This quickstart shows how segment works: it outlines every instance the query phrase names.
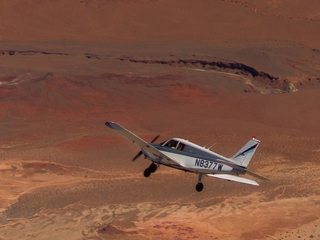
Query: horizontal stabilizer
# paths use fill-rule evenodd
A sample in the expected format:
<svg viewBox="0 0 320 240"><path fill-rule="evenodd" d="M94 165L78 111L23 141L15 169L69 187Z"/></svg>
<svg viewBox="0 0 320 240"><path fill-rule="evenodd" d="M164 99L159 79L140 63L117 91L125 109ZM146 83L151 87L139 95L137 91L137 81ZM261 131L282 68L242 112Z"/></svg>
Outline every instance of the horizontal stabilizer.
<svg viewBox="0 0 320 240"><path fill-rule="evenodd" d="M256 181L249 179L236 176L227 174L207 174L207 176L212 177L213 177L226 180L231 181L233 181L247 184L256 186L260 186L259 185Z"/></svg>

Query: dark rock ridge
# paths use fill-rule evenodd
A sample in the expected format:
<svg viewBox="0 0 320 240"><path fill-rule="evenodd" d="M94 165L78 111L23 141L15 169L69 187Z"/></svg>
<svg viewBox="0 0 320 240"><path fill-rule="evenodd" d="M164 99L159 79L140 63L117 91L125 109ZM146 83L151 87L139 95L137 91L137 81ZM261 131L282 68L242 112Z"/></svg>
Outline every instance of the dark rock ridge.
<svg viewBox="0 0 320 240"><path fill-rule="evenodd" d="M253 77L261 77L269 79L273 81L279 79L279 77L275 77L267 73L260 71L259 71L254 68L241 63L235 62L210 61L202 60L185 59L171 60L139 60L130 58L128 59L122 58L118 58L119 60L124 61L128 61L136 63L155 64L163 64L176 67L178 66L193 67L200 67L204 69L219 69L224 70L222 69L229 70L227 69L235 70L239 70L248 75L250 75Z"/></svg>
<svg viewBox="0 0 320 240"><path fill-rule="evenodd" d="M56 53L52 52L39 51L29 50L25 51L15 50L2 50L1 52L0 50L0 55L11 55L9 56L18 55L34 55L38 54L49 55L60 55L65 56L69 55L69 54L57 52Z"/></svg>
<svg viewBox="0 0 320 240"><path fill-rule="evenodd" d="M242 63L232 61L224 60L208 60L186 59L162 60L137 59L125 56L117 59L123 61L128 61L133 63L154 64L159 64L166 65L174 67L185 67L197 69L209 70L213 70L232 73L243 76L249 77L257 80L262 83L274 88L278 88L282 90L286 90L288 81L287 79L281 79L268 73L261 71Z"/></svg>

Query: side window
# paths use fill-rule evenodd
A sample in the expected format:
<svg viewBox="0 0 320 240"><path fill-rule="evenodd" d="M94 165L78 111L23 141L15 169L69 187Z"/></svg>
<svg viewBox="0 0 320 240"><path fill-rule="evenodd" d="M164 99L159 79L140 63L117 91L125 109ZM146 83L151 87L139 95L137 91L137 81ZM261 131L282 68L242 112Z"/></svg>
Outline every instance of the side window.
<svg viewBox="0 0 320 240"><path fill-rule="evenodd" d="M195 150L193 147L189 146L185 146L184 148L184 152L194 153L194 149Z"/></svg>
<svg viewBox="0 0 320 240"><path fill-rule="evenodd" d="M177 149L180 151L183 151L185 147L185 144L184 144L180 142L180 144L179 144Z"/></svg>
<svg viewBox="0 0 320 240"><path fill-rule="evenodd" d="M176 149L176 148L178 144L178 142L174 140L171 140L167 142L164 146L167 147L174 149Z"/></svg>

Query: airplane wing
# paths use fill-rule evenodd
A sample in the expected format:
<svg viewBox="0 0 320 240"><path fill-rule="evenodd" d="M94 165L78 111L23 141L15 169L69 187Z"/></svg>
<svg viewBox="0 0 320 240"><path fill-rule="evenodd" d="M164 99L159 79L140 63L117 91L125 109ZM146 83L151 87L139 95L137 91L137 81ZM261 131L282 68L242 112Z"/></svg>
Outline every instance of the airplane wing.
<svg viewBox="0 0 320 240"><path fill-rule="evenodd" d="M204 156L203 159L208 160L209 160L223 164L238 170L241 170L239 171L244 173L243 174L247 173L247 174L259 179L264 180L270 180L268 179L250 171L246 168L242 166L238 165L234 163L229 160L219 159L212 159Z"/></svg>
<svg viewBox="0 0 320 240"><path fill-rule="evenodd" d="M105 125L113 130L117 133L131 141L136 144L143 150L148 153L149 156L153 156L162 161L160 162L169 165L177 165L181 166L179 163L164 154L147 142L143 140L131 132L120 125L116 123L112 122L106 122Z"/></svg>
<svg viewBox="0 0 320 240"><path fill-rule="evenodd" d="M250 171L246 170L246 173L252 176L262 180L270 180L268 179L263 177L257 174Z"/></svg>
<svg viewBox="0 0 320 240"><path fill-rule="evenodd" d="M249 179L236 176L227 174L207 174L207 176L212 177L213 177L226 180L231 181L233 181L247 184L256 186L260 186L259 185L256 181Z"/></svg>

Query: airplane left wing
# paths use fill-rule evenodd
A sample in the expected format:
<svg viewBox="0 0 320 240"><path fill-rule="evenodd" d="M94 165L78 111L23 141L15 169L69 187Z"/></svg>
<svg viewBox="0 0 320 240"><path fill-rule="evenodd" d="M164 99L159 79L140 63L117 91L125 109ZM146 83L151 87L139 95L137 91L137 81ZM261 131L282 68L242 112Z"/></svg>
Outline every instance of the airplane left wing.
<svg viewBox="0 0 320 240"><path fill-rule="evenodd" d="M116 123L112 122L106 122L105 125L113 130L120 135L131 141L137 145L143 150L150 156L156 157L159 162L169 165L177 165L181 166L180 164L164 154L147 142L143 140L131 132L120 125Z"/></svg>
<svg viewBox="0 0 320 240"><path fill-rule="evenodd" d="M256 181L249 179L236 176L227 174L207 174L207 176L212 177L213 177L226 180L231 181L233 181L247 184L256 186L260 186L259 185Z"/></svg>

